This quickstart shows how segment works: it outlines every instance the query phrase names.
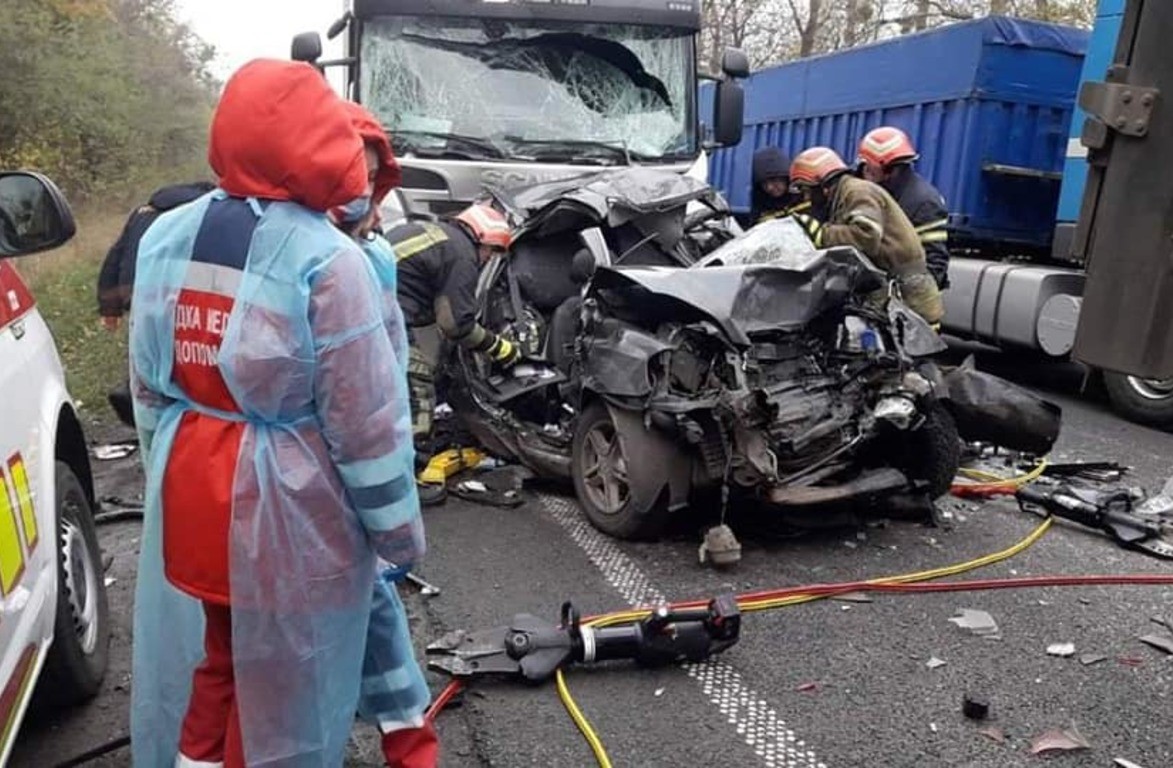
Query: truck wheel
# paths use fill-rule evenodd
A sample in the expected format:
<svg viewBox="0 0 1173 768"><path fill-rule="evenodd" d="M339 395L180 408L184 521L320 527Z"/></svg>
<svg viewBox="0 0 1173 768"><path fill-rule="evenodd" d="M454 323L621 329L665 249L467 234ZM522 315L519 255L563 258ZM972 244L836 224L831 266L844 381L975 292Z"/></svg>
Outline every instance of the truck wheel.
<svg viewBox="0 0 1173 768"><path fill-rule="evenodd" d="M1144 379L1113 372L1103 371L1104 385L1114 409L1121 415L1130 420L1141 424L1163 428L1173 427L1173 380Z"/></svg>
<svg viewBox="0 0 1173 768"><path fill-rule="evenodd" d="M662 529L668 515L667 505L659 491L663 484L656 481L655 469L629 456L626 441L603 403L597 402L587 408L576 425L572 446L572 474L577 497L592 525L603 532L621 539L653 539ZM656 488L657 492L648 492L648 488Z"/></svg>
<svg viewBox="0 0 1173 768"><path fill-rule="evenodd" d="M960 465L961 441L954 419L939 402L931 402L924 412L925 420L917 430L906 434L897 451L896 466L904 472L909 479L924 483L930 496L934 500L943 496L949 492Z"/></svg>
<svg viewBox="0 0 1173 768"><path fill-rule="evenodd" d="M37 688L41 703L60 707L76 705L92 698L97 694L106 671L110 633L107 596L96 529L88 500L77 477L67 464L57 461L56 469L58 590L53 641Z"/></svg>

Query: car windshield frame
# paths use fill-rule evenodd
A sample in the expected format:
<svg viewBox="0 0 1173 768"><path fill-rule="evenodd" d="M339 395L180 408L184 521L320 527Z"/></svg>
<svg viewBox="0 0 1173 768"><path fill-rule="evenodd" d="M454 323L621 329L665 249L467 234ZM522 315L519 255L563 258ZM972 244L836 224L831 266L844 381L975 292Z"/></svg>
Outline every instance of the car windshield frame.
<svg viewBox="0 0 1173 768"><path fill-rule="evenodd" d="M695 87L695 37L689 29L629 24L390 15L364 20L359 41L360 61L356 96L383 122L399 151L428 156L455 156L488 161L571 162L618 165L633 162L692 162L700 153ZM486 150L479 153L469 139L482 140Z"/></svg>

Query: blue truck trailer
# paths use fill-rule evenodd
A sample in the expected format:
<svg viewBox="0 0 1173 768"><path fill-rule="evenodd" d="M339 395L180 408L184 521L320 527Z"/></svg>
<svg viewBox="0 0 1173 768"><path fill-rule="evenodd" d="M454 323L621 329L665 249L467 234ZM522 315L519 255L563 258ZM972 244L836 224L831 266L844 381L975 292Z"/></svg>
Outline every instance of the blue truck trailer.
<svg viewBox="0 0 1173 768"><path fill-rule="evenodd" d="M953 335L1007 348L1030 349L1055 358L1069 358L1075 346L1087 276L1089 217L1084 201L1089 165L1083 134L1089 115L1077 103L1082 86L1103 79L1115 57L1132 55L1130 45L1117 45L1123 29L1131 36L1140 22L1124 23L1126 7L1139 18L1145 0L1102 0L1093 31L1002 17L989 17L760 70L745 80L745 125L741 143L715 152L710 159L710 178L740 214L749 210L751 157L758 148L775 145L793 156L808 146L830 145L851 161L865 132L884 124L905 129L921 153L916 167L941 190L950 207L951 289L945 293L945 330ZM1173 424L1173 381L1106 371L1105 379L1115 407L1127 416L1151 423ZM712 96L702 87L702 110Z"/></svg>

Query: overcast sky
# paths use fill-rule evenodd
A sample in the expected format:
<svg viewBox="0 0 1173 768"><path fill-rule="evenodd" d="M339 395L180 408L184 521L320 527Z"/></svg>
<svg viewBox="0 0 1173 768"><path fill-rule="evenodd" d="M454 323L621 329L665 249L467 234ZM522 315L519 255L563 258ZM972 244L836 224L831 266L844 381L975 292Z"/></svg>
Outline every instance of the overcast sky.
<svg viewBox="0 0 1173 768"><path fill-rule="evenodd" d="M289 59L292 36L304 31L317 31L322 35L326 59L341 54L341 36L333 41L325 40L325 31L343 12L344 0L178 0L180 20L188 22L203 39L216 47L218 56L213 71L222 79L226 79L237 68L251 59L260 57Z"/></svg>

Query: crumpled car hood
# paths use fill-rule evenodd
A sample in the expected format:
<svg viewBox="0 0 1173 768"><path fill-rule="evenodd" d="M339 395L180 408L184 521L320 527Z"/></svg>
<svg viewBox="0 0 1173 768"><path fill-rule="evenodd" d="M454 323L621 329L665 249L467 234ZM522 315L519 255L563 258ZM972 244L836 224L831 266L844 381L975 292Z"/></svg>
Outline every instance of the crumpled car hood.
<svg viewBox="0 0 1173 768"><path fill-rule="evenodd" d="M751 335L773 331L792 331L802 328L826 309L844 303L863 281L875 280L874 268L859 259L858 254L850 249L833 249L809 254L800 262L756 263L683 269L667 267L622 267L600 268L593 278L591 291L610 304L627 305L650 323L666 320L679 320L681 314L696 314L716 324L736 346L749 346Z"/></svg>
<svg viewBox="0 0 1173 768"><path fill-rule="evenodd" d="M683 209L690 201L703 200L717 208L728 208L719 194L704 182L670 170L637 167L608 170L524 186L491 190L494 197L519 223L514 237L537 230L540 237L566 229L577 228L605 223L613 227L642 215Z"/></svg>

